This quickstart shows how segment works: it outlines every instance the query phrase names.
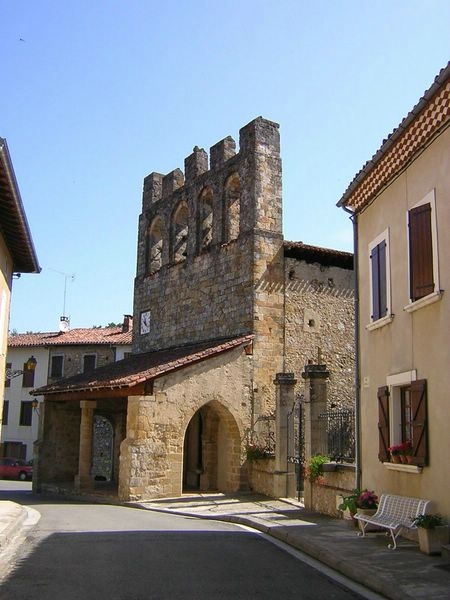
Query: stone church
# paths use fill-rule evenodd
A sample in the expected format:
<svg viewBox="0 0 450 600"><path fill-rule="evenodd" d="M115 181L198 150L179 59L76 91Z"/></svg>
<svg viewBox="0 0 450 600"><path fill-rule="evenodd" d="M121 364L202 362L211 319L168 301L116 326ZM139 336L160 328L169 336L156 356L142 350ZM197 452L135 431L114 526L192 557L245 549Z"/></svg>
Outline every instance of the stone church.
<svg viewBox="0 0 450 600"><path fill-rule="evenodd" d="M239 151L233 138L227 137L206 151L197 147L185 160L184 174L179 168L165 175L153 172L144 179L142 209L140 213L134 293L132 356L88 374L79 374L32 391L40 400L41 430L35 446L35 491L74 488L82 494L107 481L110 491L124 501L176 496L189 490L233 492L242 489L258 489L258 482L252 480L246 453L249 442L264 436L264 428L275 412L278 377L297 377L308 362L325 362L330 375L328 385L329 402L339 406L352 406L354 397L353 294L353 255L282 239L282 181L279 126L259 116L240 130ZM110 468L104 473L94 471L93 448L110 456ZM94 422L97 415L111 425L99 442ZM270 482L270 472L261 491L277 496L279 488ZM275 454L278 441L272 434ZM294 394L303 391L299 382Z"/></svg>

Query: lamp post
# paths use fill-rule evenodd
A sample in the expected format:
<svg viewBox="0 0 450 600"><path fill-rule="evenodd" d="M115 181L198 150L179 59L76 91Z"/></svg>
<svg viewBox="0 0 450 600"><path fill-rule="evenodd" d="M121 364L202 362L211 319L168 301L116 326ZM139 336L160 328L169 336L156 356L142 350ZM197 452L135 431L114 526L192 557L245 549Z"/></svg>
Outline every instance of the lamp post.
<svg viewBox="0 0 450 600"><path fill-rule="evenodd" d="M25 369L22 370L6 369L5 378L8 380L14 378L23 374L27 371L34 371L36 367L37 363L37 361L34 356L31 356L28 360L25 365Z"/></svg>

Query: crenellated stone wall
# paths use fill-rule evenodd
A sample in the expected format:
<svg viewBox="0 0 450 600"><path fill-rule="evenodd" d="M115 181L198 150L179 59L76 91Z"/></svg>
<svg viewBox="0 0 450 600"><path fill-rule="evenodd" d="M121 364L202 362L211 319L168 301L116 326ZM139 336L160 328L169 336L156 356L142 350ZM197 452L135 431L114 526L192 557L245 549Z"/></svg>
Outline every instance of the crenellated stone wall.
<svg viewBox="0 0 450 600"><path fill-rule="evenodd" d="M166 175L153 173L144 180L142 212L139 219L137 270L135 282L134 305L135 326L133 336L133 353L153 350L211 339L227 338L255 332L254 350L255 410L259 414L273 409L272 373L281 370L284 340L284 289L280 147L278 125L259 117L240 130L240 151L236 153L234 140L229 136L211 148L209 169L207 152L196 147L185 161L185 174L177 169ZM150 329L142 330L139 325L143 316L150 316Z"/></svg>

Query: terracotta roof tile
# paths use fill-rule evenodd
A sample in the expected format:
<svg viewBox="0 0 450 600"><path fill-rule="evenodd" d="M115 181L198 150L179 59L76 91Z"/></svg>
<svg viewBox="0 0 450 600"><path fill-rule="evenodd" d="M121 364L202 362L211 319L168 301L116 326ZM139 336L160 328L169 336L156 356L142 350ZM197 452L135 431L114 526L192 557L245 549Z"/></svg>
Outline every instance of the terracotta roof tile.
<svg viewBox="0 0 450 600"><path fill-rule="evenodd" d="M18 334L9 336L8 343L8 348L28 347L76 345L100 345L111 344L116 345L131 344L132 338L132 331L123 331L122 326L115 327L89 328L83 328L73 329L66 332L57 332L35 333Z"/></svg>
<svg viewBox="0 0 450 600"><path fill-rule="evenodd" d="M398 126L382 143L380 148L355 176L336 206L347 207L354 211L360 210L370 202L383 188L391 180L415 157L428 142L444 128L448 126L450 119L450 61L436 77L431 87L425 91L419 101Z"/></svg>
<svg viewBox="0 0 450 600"><path fill-rule="evenodd" d="M39 388L30 392L36 396L72 392L79 392L131 388L139 384L147 382L162 375L212 357L240 346L249 344L254 336L250 334L229 340L216 340L180 347L145 353L137 354L125 359L118 361L89 373L85 373L62 380L57 383Z"/></svg>

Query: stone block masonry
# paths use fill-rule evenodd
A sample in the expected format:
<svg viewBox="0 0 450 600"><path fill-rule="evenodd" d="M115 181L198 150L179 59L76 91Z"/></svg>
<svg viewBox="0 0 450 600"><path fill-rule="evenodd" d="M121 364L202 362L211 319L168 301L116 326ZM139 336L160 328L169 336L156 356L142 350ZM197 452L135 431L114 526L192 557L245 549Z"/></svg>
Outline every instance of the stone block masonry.
<svg viewBox="0 0 450 600"><path fill-rule="evenodd" d="M207 152L197 147L185 160L184 176L179 168L166 175L151 173L144 181L142 212L139 219L138 246L134 301L134 315L137 325L134 331L133 352L155 350L204 340L225 338L250 333L256 333L254 346L255 398L257 412L265 412L273 402L273 372L281 369L284 337L284 291L280 142L277 124L259 117L240 130L240 148L237 154L235 141L228 136L210 149L210 169ZM150 313L150 330L141 330L139 325L142 313Z"/></svg>

